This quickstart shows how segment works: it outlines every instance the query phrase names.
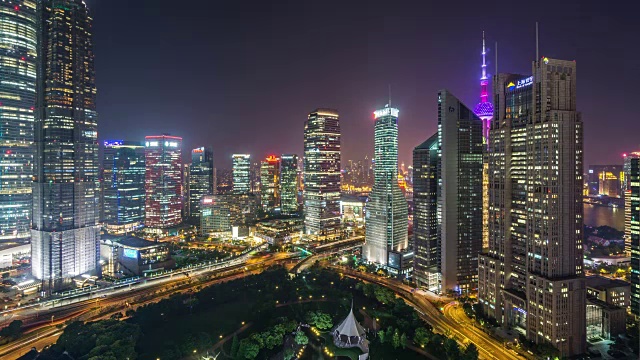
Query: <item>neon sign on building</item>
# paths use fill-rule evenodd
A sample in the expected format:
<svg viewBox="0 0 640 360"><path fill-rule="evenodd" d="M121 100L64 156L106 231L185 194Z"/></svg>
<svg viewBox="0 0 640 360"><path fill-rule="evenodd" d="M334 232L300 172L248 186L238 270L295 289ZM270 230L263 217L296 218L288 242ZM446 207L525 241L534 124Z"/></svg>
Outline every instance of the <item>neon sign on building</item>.
<svg viewBox="0 0 640 360"><path fill-rule="evenodd" d="M389 116L398 117L399 113L399 109L386 107L388 108L386 108L374 111L374 118L376 119L380 117L387 116Z"/></svg>

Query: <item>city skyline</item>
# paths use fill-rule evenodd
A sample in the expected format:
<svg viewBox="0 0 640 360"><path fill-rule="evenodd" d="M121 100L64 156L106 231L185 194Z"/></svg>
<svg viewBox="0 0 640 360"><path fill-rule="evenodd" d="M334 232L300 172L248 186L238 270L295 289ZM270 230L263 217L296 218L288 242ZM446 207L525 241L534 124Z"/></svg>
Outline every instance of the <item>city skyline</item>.
<svg viewBox="0 0 640 360"><path fill-rule="evenodd" d="M199 12L177 8L168 1L137 1L133 3L120 0L101 2L93 0L89 4L96 19L97 69L101 117L100 140L123 137L122 129L126 126L131 140L142 140L143 136L154 131L172 133L183 137L187 149L214 143L215 162L223 168L231 168L231 153L249 153L258 159L270 154L301 153L302 141L296 134L303 129L304 116L317 107L335 108L341 113L344 140L343 159L363 158L366 150L373 148L372 111L385 101L387 86L391 84L394 103L403 113L399 136L399 162L410 163L412 149L435 131L436 110L433 104L438 88L448 88L467 104L477 103L477 82L481 75L477 62L462 59L478 59L483 30L486 38L488 76L495 74L495 40L499 43L499 71L526 73L535 57L534 21L540 21L540 55L578 61L582 73L577 95L584 101L585 143L610 143L606 151L595 148L586 148L585 165L621 162L620 154L640 148L640 143L628 135L619 136L611 121L630 127L630 134L640 129L627 109L615 106L605 111L601 103L621 103L638 95L638 91L625 80L639 73L632 62L637 51L626 46L633 39L630 27L638 26L634 22L607 20L607 16L624 17L603 5L563 1L551 14L542 8L517 13L509 3L501 2L491 5L468 1L456 7L444 3L432 8L424 4L383 4L379 2L340 4L340 13L331 11L337 3L276 5L271 9L254 1L255 12L245 12L241 4L225 4L217 11L206 11L212 4L198 2ZM459 29L450 27L443 34L439 29L449 21L440 13L473 20L474 26ZM624 77L610 77L602 69L613 54L622 59L615 64ZM330 14L334 25L306 28L306 15L319 20ZM330 51L319 57L308 57L309 50L326 44ZM166 51L173 43L171 39L180 39L179 51ZM620 88L620 99L600 88ZM373 23L383 23L383 27L368 35ZM242 142L227 134L244 134L248 138ZM305 78L318 81L313 87L306 86ZM258 19L265 10L272 16ZM158 73L167 73L170 78L158 77ZM134 85L123 89L123 81ZM607 39L609 31L619 34ZM213 19L202 22L204 14Z"/></svg>

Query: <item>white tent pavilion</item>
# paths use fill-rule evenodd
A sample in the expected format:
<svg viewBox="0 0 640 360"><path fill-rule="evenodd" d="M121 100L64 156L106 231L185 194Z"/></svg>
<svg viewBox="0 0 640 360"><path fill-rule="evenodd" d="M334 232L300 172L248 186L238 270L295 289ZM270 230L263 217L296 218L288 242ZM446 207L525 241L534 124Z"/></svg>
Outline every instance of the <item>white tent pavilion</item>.
<svg viewBox="0 0 640 360"><path fill-rule="evenodd" d="M350 310L349 315L337 326L333 332L334 340L335 345L339 347L352 347L359 346L365 338L366 330L357 322L353 313L353 306Z"/></svg>

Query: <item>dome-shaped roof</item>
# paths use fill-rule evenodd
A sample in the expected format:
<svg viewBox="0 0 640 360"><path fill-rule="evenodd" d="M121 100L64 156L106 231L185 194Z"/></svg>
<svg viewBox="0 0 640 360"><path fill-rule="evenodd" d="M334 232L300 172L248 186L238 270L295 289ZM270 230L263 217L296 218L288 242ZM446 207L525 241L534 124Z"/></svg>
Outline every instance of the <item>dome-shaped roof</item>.
<svg viewBox="0 0 640 360"><path fill-rule="evenodd" d="M482 119L492 118L494 114L494 110L493 106L491 102L480 102L482 103L478 103L474 109L474 113L479 117Z"/></svg>

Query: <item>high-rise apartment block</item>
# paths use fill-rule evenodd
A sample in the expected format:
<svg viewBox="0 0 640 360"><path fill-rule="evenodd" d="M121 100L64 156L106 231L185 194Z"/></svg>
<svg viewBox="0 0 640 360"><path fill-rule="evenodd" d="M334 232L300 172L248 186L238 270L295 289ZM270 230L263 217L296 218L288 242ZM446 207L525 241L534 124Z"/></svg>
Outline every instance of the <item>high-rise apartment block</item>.
<svg viewBox="0 0 640 360"><path fill-rule="evenodd" d="M494 76L494 94L495 116L490 128L489 143L489 250L479 258L479 291L478 298L486 313L508 327L520 327L525 330L527 339L539 343L548 343L557 348L562 356L572 356L586 351L585 292L583 261L583 212L582 208L583 164L583 127L580 113L576 111L576 62L557 60L544 57L534 62L532 67L533 75L499 74Z"/></svg>
<svg viewBox="0 0 640 360"><path fill-rule="evenodd" d="M400 270L396 255L392 258L391 253L397 254L408 248L408 204L398 184L398 118L399 110L388 105L383 108L374 112L375 121L374 132L374 154L375 158L374 177L374 183L366 210L366 232L365 243L362 251L364 260L373 263L388 267L393 270Z"/></svg>
<svg viewBox="0 0 640 360"><path fill-rule="evenodd" d="M260 173L260 187L261 205L264 212L272 212L280 207L280 167L281 159L271 155L261 162Z"/></svg>
<svg viewBox="0 0 640 360"><path fill-rule="evenodd" d="M182 137L160 135L158 136L146 136L145 141L146 175L145 188L146 199L145 204L145 226L151 230L167 228L179 225L182 221L182 208L183 204L182 187Z"/></svg>
<svg viewBox="0 0 640 360"><path fill-rule="evenodd" d="M189 216L197 218L200 216L200 205L203 196L213 194L214 177L213 156L212 148L202 147L191 150L191 162L189 170L188 192L189 210Z"/></svg>
<svg viewBox="0 0 640 360"><path fill-rule="evenodd" d="M250 154L232 154L232 164L233 186L233 193L238 194L245 194L251 192L251 171Z"/></svg>
<svg viewBox="0 0 640 360"><path fill-rule="evenodd" d="M35 149L33 182L32 241L32 274L50 290L80 274L98 273L99 245L98 153L96 95L92 30L92 19L84 2L80 0L43 0L37 2L39 35L35 117Z"/></svg>
<svg viewBox="0 0 640 360"><path fill-rule="evenodd" d="M126 233L137 229L144 224L145 212L145 148L144 143L131 141L113 140L104 142L103 155L103 221L108 231L112 233Z"/></svg>
<svg viewBox="0 0 640 360"><path fill-rule="evenodd" d="M9 2L0 2L0 57L4 60L0 61L0 153L1 170L0 175L0 242L20 240L25 241L30 237L32 202L33 146L34 138L34 108L36 96L37 21L36 14L36 3L32 1L18 0Z"/></svg>
<svg viewBox="0 0 640 360"><path fill-rule="evenodd" d="M308 115L304 128L304 188L303 192L305 233L308 238L323 240L331 240L340 236L340 184L341 138L339 116L337 110L327 109L316 109Z"/></svg>
<svg viewBox="0 0 640 360"><path fill-rule="evenodd" d="M281 158L280 181L280 206L283 214L295 214L298 210L298 156L294 154L283 154Z"/></svg>

